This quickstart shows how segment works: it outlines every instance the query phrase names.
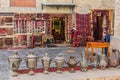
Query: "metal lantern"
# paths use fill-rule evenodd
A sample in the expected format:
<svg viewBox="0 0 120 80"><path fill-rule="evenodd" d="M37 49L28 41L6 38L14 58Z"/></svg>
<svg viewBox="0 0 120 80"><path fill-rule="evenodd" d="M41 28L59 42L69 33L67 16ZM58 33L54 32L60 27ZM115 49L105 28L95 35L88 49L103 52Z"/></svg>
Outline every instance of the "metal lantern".
<svg viewBox="0 0 120 80"><path fill-rule="evenodd" d="M32 75L34 75L34 70L37 66L37 56L33 53L35 52L29 52L29 53L26 59L27 65L27 66L30 70L29 74Z"/></svg>
<svg viewBox="0 0 120 80"><path fill-rule="evenodd" d="M93 62L92 61L91 65L94 71L95 69L96 71L98 64L98 58L95 54Z"/></svg>
<svg viewBox="0 0 120 80"><path fill-rule="evenodd" d="M80 63L81 71L87 71L87 68L88 66L85 54L85 48L82 48L81 54L79 55L81 55L80 59Z"/></svg>
<svg viewBox="0 0 120 80"><path fill-rule="evenodd" d="M106 68L107 64L105 54L102 54L100 57L100 63L99 64L102 70L104 70Z"/></svg>
<svg viewBox="0 0 120 80"><path fill-rule="evenodd" d="M87 61L85 57L85 53L80 54L82 55L81 60L80 58L80 63L81 71L87 71L87 67L88 67Z"/></svg>
<svg viewBox="0 0 120 80"><path fill-rule="evenodd" d="M63 64L64 66L65 59L63 58L61 53L59 53L57 57L56 55L55 61L57 68L57 73L62 73L61 68L62 70Z"/></svg>
<svg viewBox="0 0 120 80"><path fill-rule="evenodd" d="M48 71L48 69L50 66L52 60L49 56L48 53L44 53L42 60L41 58L43 69L44 67L44 73L46 74L50 73Z"/></svg>
<svg viewBox="0 0 120 80"><path fill-rule="evenodd" d="M8 60L10 64L11 73L9 73L13 76L17 76L18 75L17 71L19 67L20 63L22 60L18 55L18 52L14 52L12 56L10 56Z"/></svg>

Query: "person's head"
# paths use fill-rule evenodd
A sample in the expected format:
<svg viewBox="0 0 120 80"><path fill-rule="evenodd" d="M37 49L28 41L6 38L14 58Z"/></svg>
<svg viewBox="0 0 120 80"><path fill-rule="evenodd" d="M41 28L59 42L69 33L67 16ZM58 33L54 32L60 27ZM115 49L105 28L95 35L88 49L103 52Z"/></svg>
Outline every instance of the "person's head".
<svg viewBox="0 0 120 80"><path fill-rule="evenodd" d="M105 31L102 33L107 34L107 32Z"/></svg>
<svg viewBox="0 0 120 80"><path fill-rule="evenodd" d="M76 30L75 26L74 28L73 26L73 30Z"/></svg>
<svg viewBox="0 0 120 80"><path fill-rule="evenodd" d="M106 28L105 27L103 31L106 35L108 33L108 29Z"/></svg>

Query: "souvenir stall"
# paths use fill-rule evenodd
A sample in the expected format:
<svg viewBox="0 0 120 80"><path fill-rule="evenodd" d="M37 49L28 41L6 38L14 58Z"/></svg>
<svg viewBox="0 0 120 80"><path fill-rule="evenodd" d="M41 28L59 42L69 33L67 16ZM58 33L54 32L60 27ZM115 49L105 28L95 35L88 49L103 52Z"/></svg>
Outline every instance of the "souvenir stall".
<svg viewBox="0 0 120 80"><path fill-rule="evenodd" d="M22 41L18 41L18 45L19 44L20 44L19 42L24 43L26 43L21 45L23 45L27 47L34 47L34 46L39 44L39 46L42 46L38 43L41 43L41 38L39 41L38 38L42 36L41 35L40 33L45 33L46 27L44 26L48 25L46 23L46 19L45 21L46 17L48 20L48 17L47 16L40 13L34 14L36 13L16 13L15 16L15 21L14 19L15 24L14 29L14 33L15 37L18 37L18 40L22 40ZM22 39L21 38L22 36Z"/></svg>
<svg viewBox="0 0 120 80"><path fill-rule="evenodd" d="M27 48L27 33L28 33L32 30L29 29L31 26L32 21L29 20L31 20L31 16L34 17L32 15L25 13L27 14L23 13L15 13L14 16L14 25L15 23L14 30L14 34L15 40L14 38L15 41L14 46L17 46L15 47L20 46L26 46Z"/></svg>
<svg viewBox="0 0 120 80"><path fill-rule="evenodd" d="M24 48L33 47L31 48L38 46L40 47L43 46L42 42L43 44L41 37L42 39L43 34L48 34L55 35L54 31L52 30L55 29L57 30L55 31L60 33L60 39L57 40L61 40L62 38L62 44L67 43L71 42L70 41L70 32L72 28L72 15L70 14L56 14L40 13L14 13L10 14L12 13L7 14L9 13L2 14L1 12L0 21L0 30L1 38L0 43L2 47L5 46L3 47L10 45L15 48L19 47ZM56 20L54 19L58 19L59 24L57 27ZM8 39L8 43L7 41ZM60 28L57 28L58 27ZM4 35L6 36L3 36Z"/></svg>

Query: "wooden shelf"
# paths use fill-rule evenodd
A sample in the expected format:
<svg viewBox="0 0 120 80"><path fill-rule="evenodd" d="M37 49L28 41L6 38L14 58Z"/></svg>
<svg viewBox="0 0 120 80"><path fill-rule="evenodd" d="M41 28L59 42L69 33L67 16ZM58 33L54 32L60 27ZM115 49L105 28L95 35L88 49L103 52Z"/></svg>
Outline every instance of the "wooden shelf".
<svg viewBox="0 0 120 80"><path fill-rule="evenodd" d="M11 26L6 25L2 25L4 26L0 26L0 28L13 28L15 26L11 25Z"/></svg>
<svg viewBox="0 0 120 80"><path fill-rule="evenodd" d="M16 35L14 36L21 35L28 35L25 33L18 33L13 35Z"/></svg>
<svg viewBox="0 0 120 80"><path fill-rule="evenodd" d="M0 36L0 38L13 38L15 36L11 35L8 35L4 36Z"/></svg>

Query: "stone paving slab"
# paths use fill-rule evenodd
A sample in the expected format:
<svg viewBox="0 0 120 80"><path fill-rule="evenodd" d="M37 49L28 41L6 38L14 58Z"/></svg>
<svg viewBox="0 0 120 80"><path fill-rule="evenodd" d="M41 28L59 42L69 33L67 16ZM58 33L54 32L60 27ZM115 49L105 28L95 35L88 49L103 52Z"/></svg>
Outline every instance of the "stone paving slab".
<svg viewBox="0 0 120 80"><path fill-rule="evenodd" d="M71 73L67 72L68 71L61 73L63 74L57 74L56 72L52 72L49 74L40 73L36 73L36 74L31 76L27 74L19 74L19 76L15 77L10 77L10 80L41 80L39 79L44 80L57 80L55 79L60 80L82 80L80 79L89 80L93 80L97 79L98 80L98 78L102 80L109 80L106 78L114 78L112 79L108 79L111 80L116 80L116 78L120 76L119 72L120 74L120 69L116 70L110 70L106 69L108 70L98 70L85 72L77 71L75 73Z"/></svg>

